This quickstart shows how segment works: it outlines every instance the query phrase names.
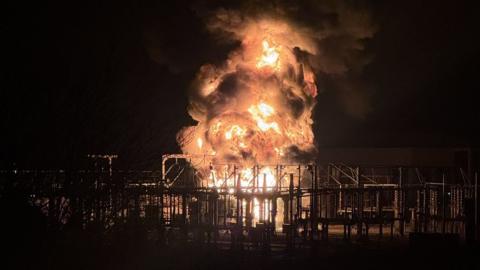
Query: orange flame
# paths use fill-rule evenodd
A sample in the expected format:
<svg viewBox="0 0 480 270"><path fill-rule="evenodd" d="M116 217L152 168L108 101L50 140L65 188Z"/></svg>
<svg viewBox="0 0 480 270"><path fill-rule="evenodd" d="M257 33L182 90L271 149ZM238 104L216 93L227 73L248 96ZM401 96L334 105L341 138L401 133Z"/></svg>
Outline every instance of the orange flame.
<svg viewBox="0 0 480 270"><path fill-rule="evenodd" d="M202 154L215 155L192 160L193 166L198 169L209 187L233 193L239 188L243 192L273 192L278 186L278 180L273 168L264 165L294 161L290 158L296 155L298 151L308 153L314 148L311 116L317 92L313 70L308 61L308 57L299 57L294 48L299 48L304 52L313 52L315 41L299 32L295 34L295 29L284 22L267 20L257 24L248 24L241 32L245 35L240 37L242 46L230 54L224 65L219 66L205 65L201 68L194 85L195 91L190 100L189 113L199 124L182 130L178 137L183 152L187 154ZM210 164L231 164L235 164L238 169L234 174L232 166L226 169L212 168Z"/></svg>
<svg viewBox="0 0 480 270"><path fill-rule="evenodd" d="M259 129L264 132L269 130L271 129L278 133L281 133L279 127L278 123L271 121L273 122L267 122L267 119L271 116L272 116L275 111L271 106L263 102L259 104L255 106L255 105L250 106L248 110L252 116L252 117L256 122Z"/></svg>
<svg viewBox="0 0 480 270"><path fill-rule="evenodd" d="M279 65L279 59L280 55L279 51L277 47L270 47L270 46L267 40L262 40L263 53L256 65L257 68L270 67L274 69L278 69Z"/></svg>

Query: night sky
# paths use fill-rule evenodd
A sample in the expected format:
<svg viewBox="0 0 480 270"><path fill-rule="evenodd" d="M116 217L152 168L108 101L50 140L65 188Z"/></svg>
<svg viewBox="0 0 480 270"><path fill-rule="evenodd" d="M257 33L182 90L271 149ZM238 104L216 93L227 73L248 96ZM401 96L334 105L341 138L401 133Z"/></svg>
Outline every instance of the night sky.
<svg viewBox="0 0 480 270"><path fill-rule="evenodd" d="M35 3L13 1L1 9L1 24L0 127L0 167L10 166L14 162L21 168L54 168L70 166L89 153L117 153L122 157L123 167L157 167L162 154L180 152L174 137L180 128L193 123L187 112L187 92L196 73L202 64L221 62L237 44L221 42L205 29L201 9L236 8L242 5L226 1L215 1L203 4L180 1L167 5L161 1L98 1L73 3L66 1ZM316 142L319 147L421 147L480 146L480 111L477 107L479 48L476 7L460 1L390 1L370 3L347 1L367 9L376 28L373 38L365 40L365 53L371 61L353 79L359 83L358 91L340 91L335 77L321 78L318 83L320 92L314 115Z"/></svg>

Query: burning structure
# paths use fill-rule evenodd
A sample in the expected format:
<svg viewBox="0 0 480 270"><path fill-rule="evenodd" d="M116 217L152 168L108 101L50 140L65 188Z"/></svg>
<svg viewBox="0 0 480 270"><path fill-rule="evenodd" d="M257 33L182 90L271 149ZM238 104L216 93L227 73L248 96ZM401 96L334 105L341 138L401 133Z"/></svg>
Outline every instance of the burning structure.
<svg viewBox="0 0 480 270"><path fill-rule="evenodd" d="M287 248L311 244L334 235L349 239L353 233L360 238L367 238L373 234L381 237L386 233L392 238L418 232L432 232L453 233L470 238L477 227L477 179L459 168L423 168L397 163L380 166L334 163L319 159L314 142L312 114L318 93L315 71L323 69L314 56L324 53L318 48L318 39L329 35L328 31L317 31L274 16L243 17L236 13L222 10L207 24L212 31L228 35L240 44L221 65L202 65L193 84L188 111L197 124L183 129L176 135L183 154L163 155L161 171L131 171L111 170L113 155L91 155L95 164L90 170L70 171L2 171L2 178L24 187L32 203L42 209L52 225L59 226L72 223L83 229L93 226L105 229L126 224L144 225L165 243L171 243L177 234L187 241L228 243L235 247L255 247L261 243L268 249L271 243L284 244ZM342 31L356 33L360 39L370 35L347 23L347 27ZM338 64L331 73L341 73L345 66ZM107 166L99 165L102 160L108 161Z"/></svg>
<svg viewBox="0 0 480 270"><path fill-rule="evenodd" d="M450 181L446 181L447 170L427 170L429 180L425 180L418 168L370 168L371 174L359 167L333 163L317 164L316 151L312 129L312 112L317 94L314 70L310 62L311 56L319 53L311 31L273 17L241 18L221 11L210 26L215 31L222 30L231 33L241 44L221 66L204 65L198 74L190 98L189 112L198 125L183 128L177 135L183 154L163 156L162 165L163 180L171 197L161 203L167 223L209 227L217 236L219 230L230 232L232 243L247 239L251 241L270 239L275 235L283 235L289 245L294 244L296 238L315 240L328 238L330 225L343 232L345 238L349 238L353 227L358 236L368 236L372 229L383 235L384 227L389 227L391 238L397 233L437 231L465 232L465 224L462 220L465 200L476 200L473 184L463 171L449 172ZM419 183L413 184L412 173L418 176Z"/></svg>
<svg viewBox="0 0 480 270"><path fill-rule="evenodd" d="M237 38L241 40L240 48L231 53L225 63L221 66L204 65L197 76L191 96L189 110L190 115L199 123L195 126L184 128L177 136L184 154L206 155L208 161L201 163L193 161L197 169L207 175L211 163L227 162L245 166L289 162L310 156L315 151L311 117L317 92L312 69L306 56L314 51L313 42L306 37L294 32L294 28L285 22L269 19L263 19L259 21L246 20L235 26Z"/></svg>
<svg viewBox="0 0 480 270"><path fill-rule="evenodd" d="M478 219L478 187L477 176L469 177L465 170L452 167L358 166L335 163L319 164L281 164L266 166L241 167L237 165L211 165L212 176L206 176L194 167L193 161L202 157L193 155L178 154L174 155L164 155L162 171L126 171L111 169L111 155L95 155L93 160L94 166L87 170L70 171L26 170L0 171L2 192L8 192L10 183L27 194L30 203L40 209L52 228L100 229L105 232L132 225L143 228L163 243L170 245L179 240L200 243L213 243L225 247L279 249L310 246L319 241L333 238L346 240L380 238L399 239L417 233L439 233L456 236L463 240L474 240ZM248 168L252 175L245 172Z"/></svg>
<svg viewBox="0 0 480 270"><path fill-rule="evenodd" d="M290 184L284 172L279 169L282 164L294 164L300 161L305 164L315 151L311 117L317 91L313 72L307 56L316 53L314 43L308 35L297 32L294 27L284 21L272 18L233 20L229 14L219 14L214 28L229 28L234 31L235 38L241 41L240 47L231 54L222 66L204 65L197 76L189 108L190 114L199 124L182 129L178 135L178 140L185 155L196 171L196 180L198 185L214 189L221 192L250 194L250 198L241 202L242 208L252 220L247 220L249 224L273 219L268 214L272 209L271 201L258 194L271 193ZM312 177L307 177L310 184Z"/></svg>

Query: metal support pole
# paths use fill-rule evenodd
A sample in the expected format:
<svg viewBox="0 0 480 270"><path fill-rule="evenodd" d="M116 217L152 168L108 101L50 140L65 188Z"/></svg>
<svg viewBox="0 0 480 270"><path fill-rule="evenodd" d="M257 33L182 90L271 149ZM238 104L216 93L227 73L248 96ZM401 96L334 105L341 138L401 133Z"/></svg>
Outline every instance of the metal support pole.
<svg viewBox="0 0 480 270"><path fill-rule="evenodd" d="M289 205L290 203L289 210L289 222L292 227L294 222L293 219L293 202L294 190L293 192L294 187L293 178L293 174L290 174L289 191Z"/></svg>
<svg viewBox="0 0 480 270"><path fill-rule="evenodd" d="M442 234L445 234L446 226L446 208L445 191L445 173L443 173L442 176Z"/></svg>
<svg viewBox="0 0 480 270"><path fill-rule="evenodd" d="M403 187L403 171L401 167L399 169L399 203L398 207L400 211L400 234L403 238L404 234L405 228L405 219L406 215L405 210L405 200L406 198L405 193Z"/></svg>
<svg viewBox="0 0 480 270"><path fill-rule="evenodd" d="M476 171L475 176L475 181L474 200L474 226L475 230L474 239L477 240L478 240L478 174Z"/></svg>

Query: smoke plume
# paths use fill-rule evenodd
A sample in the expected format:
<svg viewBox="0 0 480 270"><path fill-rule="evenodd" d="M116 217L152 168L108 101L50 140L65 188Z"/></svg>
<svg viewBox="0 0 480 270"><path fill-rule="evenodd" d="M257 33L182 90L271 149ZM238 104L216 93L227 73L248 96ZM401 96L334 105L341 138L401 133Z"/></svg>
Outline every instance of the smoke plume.
<svg viewBox="0 0 480 270"><path fill-rule="evenodd" d="M184 128L177 134L177 139L184 153L191 154L210 155L212 161L246 165L304 161L310 159L315 152L312 114L321 85L318 81L325 77L338 78L342 83L342 89L352 89L347 77L360 71L367 61L362 53L364 40L372 36L374 31L367 13L362 8L350 6L338 1L328 1L321 4L311 1L301 6L279 1L270 2L266 4L262 1L253 1L241 6L217 9L213 12L200 8L199 14L205 17L206 27L219 41L239 44L221 65L206 64L201 67L192 85L188 110L197 125ZM345 102L344 104L356 106L351 111L360 114L368 107L357 102Z"/></svg>

